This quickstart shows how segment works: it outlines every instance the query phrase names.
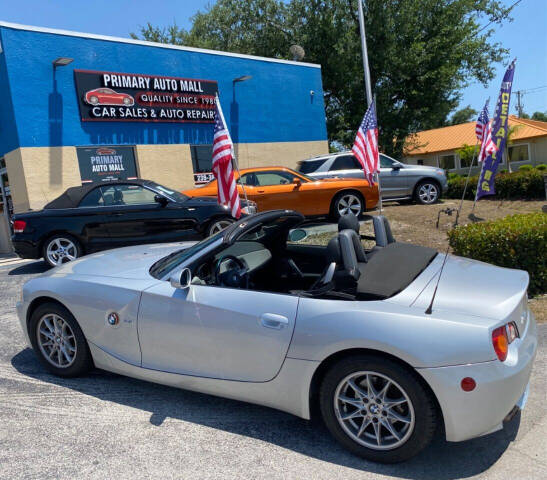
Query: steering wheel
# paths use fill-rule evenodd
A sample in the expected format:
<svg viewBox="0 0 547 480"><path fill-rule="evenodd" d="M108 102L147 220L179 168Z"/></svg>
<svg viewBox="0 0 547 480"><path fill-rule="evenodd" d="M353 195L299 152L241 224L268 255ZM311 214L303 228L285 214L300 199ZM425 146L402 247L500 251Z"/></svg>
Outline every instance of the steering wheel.
<svg viewBox="0 0 547 480"><path fill-rule="evenodd" d="M216 263L214 271L214 281L215 285L239 288L243 286L248 289L248 276L249 270L243 260L233 255L226 255L221 257L220 257ZM228 268L225 272L221 273L220 272L221 265L228 260L236 264L236 268Z"/></svg>

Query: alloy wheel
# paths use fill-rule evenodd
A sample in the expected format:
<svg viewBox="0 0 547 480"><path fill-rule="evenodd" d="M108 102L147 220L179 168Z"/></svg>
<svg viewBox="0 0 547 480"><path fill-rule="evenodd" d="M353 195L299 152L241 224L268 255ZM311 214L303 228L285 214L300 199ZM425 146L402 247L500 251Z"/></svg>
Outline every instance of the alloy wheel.
<svg viewBox="0 0 547 480"><path fill-rule="evenodd" d="M348 375L339 383L334 395L334 408L337 420L344 431L354 441L368 448L375 450L392 450L402 445L408 440L414 429L415 419L414 407L408 395L400 385L388 376L373 371L360 371Z"/></svg>
<svg viewBox="0 0 547 480"><path fill-rule="evenodd" d="M340 217L347 214L352 214L357 216L361 214L362 208L361 201L356 195L352 194L346 194L341 196L337 203L337 210Z"/></svg>
<svg viewBox="0 0 547 480"><path fill-rule="evenodd" d="M51 313L41 317L37 325L37 337L39 349L46 360L54 366L58 368L66 368L70 366L74 363L77 352L77 345L74 333L70 326L63 318L58 315Z"/></svg>
<svg viewBox="0 0 547 480"><path fill-rule="evenodd" d="M49 263L56 266L68 262L75 260L78 256L78 251L76 246L72 240L59 237L51 240L46 249L46 255Z"/></svg>
<svg viewBox="0 0 547 480"><path fill-rule="evenodd" d="M209 233L210 231L210 235L213 235L223 230L233 223L229 220L220 220L216 222L210 227Z"/></svg>
<svg viewBox="0 0 547 480"><path fill-rule="evenodd" d="M438 190L437 186L431 183L427 183L420 186L418 193L420 200L424 203L428 204L433 203L437 200L438 196Z"/></svg>

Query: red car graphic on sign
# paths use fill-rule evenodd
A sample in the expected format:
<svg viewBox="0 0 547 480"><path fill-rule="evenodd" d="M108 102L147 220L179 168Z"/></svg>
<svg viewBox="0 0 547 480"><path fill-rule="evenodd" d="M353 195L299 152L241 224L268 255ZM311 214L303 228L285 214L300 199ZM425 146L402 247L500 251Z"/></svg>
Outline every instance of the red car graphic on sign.
<svg viewBox="0 0 547 480"><path fill-rule="evenodd" d="M99 148L96 150L96 154L99 155L114 155L116 154L116 150L108 148Z"/></svg>
<svg viewBox="0 0 547 480"><path fill-rule="evenodd" d="M114 90L107 88L99 88L88 91L85 95L85 102L93 106L100 105L119 105L130 106L134 105L134 98L128 94L115 92Z"/></svg>

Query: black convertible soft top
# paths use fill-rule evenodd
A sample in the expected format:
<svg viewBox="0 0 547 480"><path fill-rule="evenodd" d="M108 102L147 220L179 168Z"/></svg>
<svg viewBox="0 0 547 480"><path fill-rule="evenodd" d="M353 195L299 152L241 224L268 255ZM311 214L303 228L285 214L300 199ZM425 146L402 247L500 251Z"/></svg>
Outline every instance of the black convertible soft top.
<svg viewBox="0 0 547 480"><path fill-rule="evenodd" d="M69 188L61 195L44 206L44 209L57 209L76 208L84 197L92 190L98 186L121 185L125 184L134 185L143 185L151 182L148 180L144 180L138 179L136 180L129 180L95 183L91 183L79 186Z"/></svg>

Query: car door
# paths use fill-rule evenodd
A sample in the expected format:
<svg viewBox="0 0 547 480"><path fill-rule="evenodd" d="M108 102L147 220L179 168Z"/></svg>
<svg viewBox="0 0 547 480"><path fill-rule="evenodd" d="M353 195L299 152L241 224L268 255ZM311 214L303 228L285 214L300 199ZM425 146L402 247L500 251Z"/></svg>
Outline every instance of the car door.
<svg viewBox="0 0 547 480"><path fill-rule="evenodd" d="M142 367L173 373L230 380L253 382L265 382L275 377L283 364L290 342L294 328L298 302L297 296L202 285L192 285L186 289L176 289L166 280L144 291L142 295L138 321L138 331L142 354Z"/></svg>
<svg viewBox="0 0 547 480"><path fill-rule="evenodd" d="M253 171L242 175L241 182L245 186L248 198L256 202L260 211L276 209L294 209L300 202L302 194L300 190L300 185L293 182L295 175L290 172L282 170Z"/></svg>
<svg viewBox="0 0 547 480"><path fill-rule="evenodd" d="M112 249L119 246L149 243L156 243L187 240L194 237L196 221L188 210L181 206L169 203L162 205L155 200L157 193L152 190L140 185L130 184L118 184L102 187L102 191L105 207L112 211L108 226Z"/></svg>
<svg viewBox="0 0 547 480"><path fill-rule="evenodd" d="M408 178L405 174L403 169L400 163L383 154L380 154L380 180L381 184L382 198L398 198L407 196L408 186Z"/></svg>

